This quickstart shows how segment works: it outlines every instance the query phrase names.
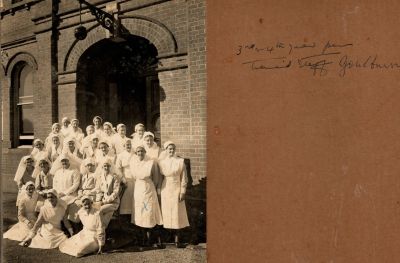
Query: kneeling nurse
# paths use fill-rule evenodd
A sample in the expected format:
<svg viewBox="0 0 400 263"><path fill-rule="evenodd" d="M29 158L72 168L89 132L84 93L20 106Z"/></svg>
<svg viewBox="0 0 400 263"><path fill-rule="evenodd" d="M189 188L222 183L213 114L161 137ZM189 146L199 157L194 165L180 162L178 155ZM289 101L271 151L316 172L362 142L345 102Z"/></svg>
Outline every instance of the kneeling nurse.
<svg viewBox="0 0 400 263"><path fill-rule="evenodd" d="M72 236L72 229L66 216L66 210L67 204L62 200L58 198L57 192L53 189L45 191L47 192L47 199L45 203L41 208L38 218L35 224L29 234L19 245L28 246L32 248L49 249L57 248L67 237L61 229L61 221L62 221Z"/></svg>
<svg viewBox="0 0 400 263"><path fill-rule="evenodd" d="M102 223L99 211L91 206L93 202L89 195L84 195L81 199L83 206L78 212L78 216L83 225L83 229L78 233L73 236L60 244L59 248L61 252L71 255L71 256L80 257L97 251L98 254L102 253L102 248L105 242L105 229Z"/></svg>

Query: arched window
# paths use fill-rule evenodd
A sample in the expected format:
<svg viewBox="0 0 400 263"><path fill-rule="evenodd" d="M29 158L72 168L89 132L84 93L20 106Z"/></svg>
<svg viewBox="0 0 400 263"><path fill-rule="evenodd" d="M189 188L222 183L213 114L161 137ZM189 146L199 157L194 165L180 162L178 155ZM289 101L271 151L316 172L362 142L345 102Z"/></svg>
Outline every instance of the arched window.
<svg viewBox="0 0 400 263"><path fill-rule="evenodd" d="M23 145L31 145L34 137L34 130L33 95L35 79L35 70L27 63L22 61L15 65L12 76L12 88L13 92L11 100L14 105L11 110L12 116L13 116L11 125L13 146L15 147Z"/></svg>

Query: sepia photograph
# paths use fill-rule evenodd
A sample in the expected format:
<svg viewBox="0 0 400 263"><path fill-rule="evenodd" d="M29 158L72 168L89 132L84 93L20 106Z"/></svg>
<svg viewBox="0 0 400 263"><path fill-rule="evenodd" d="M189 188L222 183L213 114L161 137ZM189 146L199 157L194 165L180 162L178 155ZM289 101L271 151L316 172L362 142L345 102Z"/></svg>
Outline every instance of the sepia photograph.
<svg viewBox="0 0 400 263"><path fill-rule="evenodd" d="M207 148L206 8L205 0L0 0L0 49L1 55L0 82L1 116L1 246L2 262L207 262L206 210Z"/></svg>

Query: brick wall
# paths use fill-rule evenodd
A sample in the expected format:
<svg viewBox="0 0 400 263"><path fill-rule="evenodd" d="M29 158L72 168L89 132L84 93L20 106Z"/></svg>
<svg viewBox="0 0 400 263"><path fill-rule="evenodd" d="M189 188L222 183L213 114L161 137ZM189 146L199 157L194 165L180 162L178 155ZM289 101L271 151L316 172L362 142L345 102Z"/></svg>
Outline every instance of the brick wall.
<svg viewBox="0 0 400 263"><path fill-rule="evenodd" d="M192 173L201 178L206 176L206 131L207 127L206 110L206 52L205 48L206 44L205 19L205 1L191 0L188 3L188 45L189 63L190 85L191 112L192 142L192 147L195 151L191 155L192 169Z"/></svg>
<svg viewBox="0 0 400 263"><path fill-rule="evenodd" d="M59 85L58 89L59 103L58 112L59 110L59 118L60 118L59 122L61 123L61 119L64 117L75 118L76 116L76 107L77 109L76 102L76 83L71 83L73 84Z"/></svg>
<svg viewBox="0 0 400 263"><path fill-rule="evenodd" d="M158 74L162 91L165 97L160 103L162 141L171 140L176 141L178 154L191 160L192 175L195 183L201 178L206 176L206 80L205 35L205 0L139 0L122 2L120 13L123 23L132 33L149 39L157 47L162 65ZM65 116L76 117L76 77L75 73L77 62L85 50L93 44L106 37L106 31L99 26L95 27L96 23L88 10L83 10L82 21L87 28L93 27L86 40L76 42L73 33L79 22L78 5L71 1L61 0L60 8L61 19L58 46L58 74L57 95L52 90L51 74L52 70L50 49L51 37L51 20L46 15L51 9L49 0L38 3L29 11L20 11L13 16L7 15L1 21L2 27L15 28L15 30L2 31L1 42L15 40L23 36L36 36L33 40L12 46L7 50L11 57L18 52L29 52L38 63L38 75L34 98L35 114L40 117L40 122L35 123L35 137L44 138L49 132L52 122ZM1 79L2 98L4 105L4 141L2 167L2 177L8 180L7 185L13 185L12 178L20 158L29 151L25 149L8 149L9 128L9 76ZM107 1L92 1L104 8ZM51 96L57 96L58 100L57 106L52 103L56 100Z"/></svg>
<svg viewBox="0 0 400 263"><path fill-rule="evenodd" d="M3 135L1 168L2 186L3 190L7 192L16 192L17 188L15 182L13 182L14 175L20 160L23 156L28 154L32 151L32 147L24 148L12 148L10 130L10 106L11 79L13 68L19 61L26 61L29 65L37 64L33 85L34 89L33 94L34 98L33 111L35 116L40 116L34 124L34 136L43 139L49 133L52 121L51 85L50 32L46 32L35 35L36 30L50 27L50 21L44 21L40 25L36 25L32 20L36 13L44 14L44 11L49 12L49 5L43 3L32 7L31 11L23 10L18 11L13 15L5 15L1 21L1 42L2 48L7 52L7 58L2 61L2 65L7 69L6 76L1 78L3 113Z"/></svg>
<svg viewBox="0 0 400 263"><path fill-rule="evenodd" d="M25 10L21 10L16 12L13 16L9 15L5 16L1 21L1 43L5 43L28 37L34 35L34 30L35 26L31 19L31 14Z"/></svg>
<svg viewBox="0 0 400 263"><path fill-rule="evenodd" d="M51 130L51 126L53 122L53 118L52 109L56 106L52 104L52 86L51 77L52 67L51 63L50 42L50 38L51 32L48 31L37 36L37 44L38 50L37 61L39 66L37 71L39 85L38 90L34 98L35 108L35 112L36 116L41 116L35 124L35 137L45 139Z"/></svg>
<svg viewBox="0 0 400 263"><path fill-rule="evenodd" d="M127 10L136 6L140 6L139 3L133 3L137 1L129 1L123 4L122 5L122 10L124 15L139 15L151 18L162 23L167 29L171 31L176 39L178 46L178 52L187 52L187 24L188 20L187 15L187 0L175 0L173 1L166 1L162 3L156 5L152 5L147 7L127 12L124 12L124 9ZM146 1L141 1L142 3Z"/></svg>
<svg viewBox="0 0 400 263"><path fill-rule="evenodd" d="M3 131L3 142L5 147L11 147L11 137L10 133L11 131L10 127L11 123L10 118L10 99L11 89L10 91L12 74L15 65L22 61L28 62L32 67L35 67L31 64L37 64L36 60L37 54L37 48L36 43L31 43L24 46L20 46L15 48L9 49L5 49L8 55L8 59L4 61L4 65L6 69L6 77L1 79L2 92L3 106L3 114L4 118L3 123L4 126ZM37 70L35 76L35 83L33 83L34 89L34 97L40 86L37 76ZM37 105L35 103L33 111L35 111Z"/></svg>
<svg viewBox="0 0 400 263"><path fill-rule="evenodd" d="M22 157L29 154L32 150L31 148L25 149L5 149L3 148L1 164L1 184L3 192L10 192L15 193L18 191L16 183L13 180L16 170L20 161Z"/></svg>
<svg viewBox="0 0 400 263"><path fill-rule="evenodd" d="M191 141L190 110L190 96L188 88L189 87L188 74L188 69L181 69L179 70L167 71L159 73L159 77L161 93L165 94L165 100L161 101L160 105L161 127L161 136L162 142L170 140L174 141L177 146L177 154L186 158L191 158L191 153L190 149Z"/></svg>

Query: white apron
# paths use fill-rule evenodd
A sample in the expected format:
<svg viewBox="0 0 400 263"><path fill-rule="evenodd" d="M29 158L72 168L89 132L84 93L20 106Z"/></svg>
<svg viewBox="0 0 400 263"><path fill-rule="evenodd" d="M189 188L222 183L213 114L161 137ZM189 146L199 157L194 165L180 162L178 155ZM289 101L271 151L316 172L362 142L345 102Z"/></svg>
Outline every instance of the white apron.
<svg viewBox="0 0 400 263"><path fill-rule="evenodd" d="M64 216L66 209L66 204L62 200L58 200L56 207L52 207L50 203L46 202L46 204L42 207L40 211L45 221L41 226L34 237L29 247L33 248L50 249L57 248L61 243L67 239L67 237L61 229L61 222Z"/></svg>
<svg viewBox="0 0 400 263"><path fill-rule="evenodd" d="M98 210L93 208L88 212L82 207L78 212L78 216L83 225L83 229L78 233L73 236L60 244L59 248L61 252L68 254L72 256L79 257L95 252L99 249L99 244L103 246L105 241L105 230L102 225L100 216Z"/></svg>
<svg viewBox="0 0 400 263"><path fill-rule="evenodd" d="M72 128L68 136L71 137L75 138L76 141L81 145L82 145L82 141L84 137L84 135L80 128L76 131L73 131Z"/></svg>
<svg viewBox="0 0 400 263"><path fill-rule="evenodd" d="M123 152L124 150L124 145L127 139L130 139L127 137L122 138L120 134L117 133L112 136L112 143L114 148L117 155Z"/></svg>
<svg viewBox="0 0 400 263"><path fill-rule="evenodd" d="M134 215L131 219L131 222L141 227L147 228L151 228L157 225L161 225L163 224L160 207L158 201L157 193L154 184L152 180L152 171L154 171L154 161L147 158L140 162L136 157L131 163L131 170L132 174L135 179L134 200Z"/></svg>
<svg viewBox="0 0 400 263"><path fill-rule="evenodd" d="M153 160L156 160L157 162L160 153L160 149L156 143L152 143L154 144L150 147L147 147L147 145L145 145L146 155L147 156Z"/></svg>
<svg viewBox="0 0 400 263"><path fill-rule="evenodd" d="M134 194L135 181L130 171L130 161L132 157L134 157L132 154L126 151L123 151L123 152L119 154L116 163L116 167L117 169L121 169L123 174L120 176L124 176L126 180L126 188L122 197L121 200L119 211L120 214L132 214L133 200L134 199L133 192Z"/></svg>
<svg viewBox="0 0 400 263"><path fill-rule="evenodd" d="M54 145L51 145L50 150L49 148L50 157L50 161L53 162L62 154L62 147L61 145L56 149Z"/></svg>
<svg viewBox="0 0 400 263"><path fill-rule="evenodd" d="M68 205L74 202L76 198L79 185L80 185L80 175L78 171L73 169L64 169L62 168L58 170L55 173L53 180L53 188L56 190L58 194L62 193L66 194L61 199L65 201Z"/></svg>
<svg viewBox="0 0 400 263"><path fill-rule="evenodd" d="M38 197L37 193L33 193L32 197L30 197L25 194L21 199L19 203L18 210L18 218L19 222L13 226L6 232L3 234L3 238L6 238L11 240L22 241L29 234L30 230L27 224L30 222L34 224L36 220L36 214L35 210L37 202Z"/></svg>
<svg viewBox="0 0 400 263"><path fill-rule="evenodd" d="M160 161L159 165L161 173L165 176L161 188L161 206L164 224L164 228L173 229L180 229L189 226L186 208L185 201L179 201L179 194L186 192L187 179L186 170L184 163L184 159L176 157L168 157Z"/></svg>

